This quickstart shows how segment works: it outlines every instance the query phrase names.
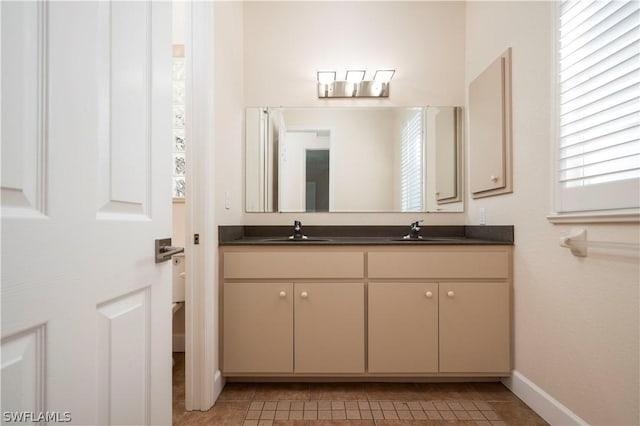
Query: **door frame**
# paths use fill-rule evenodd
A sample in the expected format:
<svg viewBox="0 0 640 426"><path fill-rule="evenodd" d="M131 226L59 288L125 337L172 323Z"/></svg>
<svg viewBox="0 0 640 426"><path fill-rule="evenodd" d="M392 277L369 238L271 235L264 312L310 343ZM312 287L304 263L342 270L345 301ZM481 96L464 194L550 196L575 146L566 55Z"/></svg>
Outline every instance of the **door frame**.
<svg viewBox="0 0 640 426"><path fill-rule="evenodd" d="M335 137L336 130L334 126L320 125L292 125L285 128L285 133L302 133L325 132L329 132L329 145L327 149L329 150L329 177L330 181L329 188L329 212L334 211L335 177L335 163L336 135ZM278 206L280 206L280 202L278 202Z"/></svg>
<svg viewBox="0 0 640 426"><path fill-rule="evenodd" d="M186 72L186 97L185 114L188 119L185 124L187 170L186 179L186 222L185 255L186 286L185 295L185 347L186 410L208 410L214 404L225 383L220 370L218 353L217 262L217 232L215 216L215 189L214 157L214 108L214 2L186 2L186 23L185 46ZM199 234L199 244L194 244L194 234Z"/></svg>

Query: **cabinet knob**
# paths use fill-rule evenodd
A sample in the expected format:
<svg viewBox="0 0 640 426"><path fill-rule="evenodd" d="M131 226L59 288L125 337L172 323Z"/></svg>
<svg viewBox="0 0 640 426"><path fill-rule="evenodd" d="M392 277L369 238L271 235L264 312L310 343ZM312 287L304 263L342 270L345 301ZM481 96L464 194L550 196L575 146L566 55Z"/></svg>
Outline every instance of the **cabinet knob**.
<svg viewBox="0 0 640 426"><path fill-rule="evenodd" d="M301 297L304 299L308 298L308 293L305 291L304 290L301 294Z"/></svg>
<svg viewBox="0 0 640 426"><path fill-rule="evenodd" d="M498 180L498 176L492 175L491 174L490 179L493 182L497 182Z"/></svg>
<svg viewBox="0 0 640 426"><path fill-rule="evenodd" d="M284 291L280 291L279 295L281 299L282 298L285 298L286 296L286 292Z"/></svg>
<svg viewBox="0 0 640 426"><path fill-rule="evenodd" d="M454 291L448 291L447 294L448 297L454 297L455 295Z"/></svg>
<svg viewBox="0 0 640 426"><path fill-rule="evenodd" d="M433 293L431 291L427 291L425 294L425 295L427 298L431 298L433 297Z"/></svg>

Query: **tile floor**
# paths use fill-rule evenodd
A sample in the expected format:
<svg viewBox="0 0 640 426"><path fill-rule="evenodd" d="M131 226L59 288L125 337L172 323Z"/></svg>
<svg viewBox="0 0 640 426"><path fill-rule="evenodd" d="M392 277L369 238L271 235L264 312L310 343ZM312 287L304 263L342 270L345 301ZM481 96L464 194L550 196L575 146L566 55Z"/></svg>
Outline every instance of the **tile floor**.
<svg viewBox="0 0 640 426"><path fill-rule="evenodd" d="M173 424L182 426L205 425L273 426L376 425L545 425L548 424L500 383L227 383L216 404L207 412L194 411L184 412L184 353L175 353L173 396Z"/></svg>

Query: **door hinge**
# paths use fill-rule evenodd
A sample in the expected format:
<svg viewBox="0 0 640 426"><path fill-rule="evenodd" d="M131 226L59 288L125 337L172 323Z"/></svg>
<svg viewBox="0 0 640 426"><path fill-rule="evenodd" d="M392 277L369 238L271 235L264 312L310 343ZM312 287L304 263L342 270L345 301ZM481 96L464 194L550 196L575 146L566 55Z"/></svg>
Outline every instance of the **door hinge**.
<svg viewBox="0 0 640 426"><path fill-rule="evenodd" d="M197 245L199 244L199 234L194 234L194 244Z"/></svg>

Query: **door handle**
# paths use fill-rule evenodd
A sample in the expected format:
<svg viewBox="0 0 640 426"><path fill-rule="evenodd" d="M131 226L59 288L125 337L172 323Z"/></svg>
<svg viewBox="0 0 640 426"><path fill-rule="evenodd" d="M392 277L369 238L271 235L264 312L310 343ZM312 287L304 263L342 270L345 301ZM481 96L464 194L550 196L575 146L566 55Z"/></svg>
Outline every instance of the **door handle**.
<svg viewBox="0 0 640 426"><path fill-rule="evenodd" d="M171 238L167 238L163 239L155 239L155 263L159 263L164 262L170 260L173 255L184 252L184 247L175 247L171 245Z"/></svg>

